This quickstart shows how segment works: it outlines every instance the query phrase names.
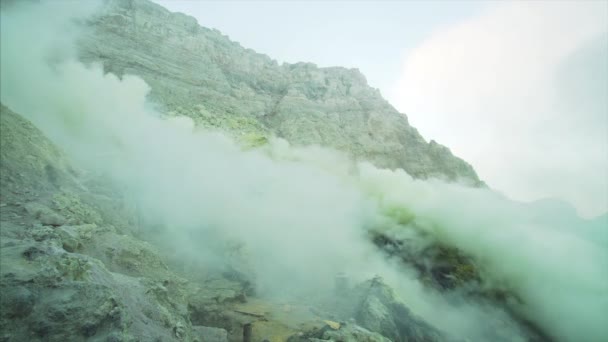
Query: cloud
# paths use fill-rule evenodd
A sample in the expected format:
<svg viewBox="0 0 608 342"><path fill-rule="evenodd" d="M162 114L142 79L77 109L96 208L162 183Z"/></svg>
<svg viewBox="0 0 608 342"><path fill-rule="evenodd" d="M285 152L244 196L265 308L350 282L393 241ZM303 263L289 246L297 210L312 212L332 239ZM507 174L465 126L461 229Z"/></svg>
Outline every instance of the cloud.
<svg viewBox="0 0 608 342"><path fill-rule="evenodd" d="M608 3L600 1L528 1L524 2L503 2L489 9L483 14L437 32L406 56L400 80L391 96L393 103L410 117L411 122L429 139L435 139L448 146L457 154L473 164L480 176L493 187L519 200L534 200L546 197L557 197L573 203L582 215L589 216L598 215L608 210L608 84Z"/></svg>

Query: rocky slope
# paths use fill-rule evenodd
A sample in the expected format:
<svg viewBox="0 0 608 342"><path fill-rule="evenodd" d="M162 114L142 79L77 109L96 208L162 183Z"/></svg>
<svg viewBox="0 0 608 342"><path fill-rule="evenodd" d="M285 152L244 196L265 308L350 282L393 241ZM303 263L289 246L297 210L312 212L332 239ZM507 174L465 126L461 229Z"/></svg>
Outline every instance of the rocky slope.
<svg viewBox="0 0 608 342"><path fill-rule="evenodd" d="M317 144L346 152L356 159L370 161L383 168L402 168L415 177L422 178L436 177L451 180L460 180L476 185L482 184L471 166L451 153L448 148L434 142L427 143L414 127L410 126L405 115L398 112L382 97L378 90L368 86L365 78L358 70L338 67L320 68L310 63L280 64L266 56L244 48L218 31L199 26L195 19L180 13L172 13L160 6L147 0L112 0L105 3L103 14L92 21L90 33L80 41L80 52L82 60L101 62L106 71L119 75L132 74L140 76L151 86L153 99L163 107L163 111L192 117L200 124L234 130L236 134L277 135L296 145Z"/></svg>
<svg viewBox="0 0 608 342"><path fill-rule="evenodd" d="M0 326L2 341L42 340L48 341L71 340L122 341L131 336L139 336L144 340L172 340L190 332L181 279L168 271L151 246L124 234L131 225L130 214L105 195L89 191L84 178L71 168L61 152L34 126L2 105L0 109L1 127L0 219L1 233L0 283L2 307Z"/></svg>
<svg viewBox="0 0 608 342"><path fill-rule="evenodd" d="M6 107L0 106L1 145L0 174L0 341L243 341L245 330L249 329L249 341L313 341L328 340L361 341L397 341L449 341L446 335L414 316L380 279L365 282L349 290L342 289L321 305L270 301L248 298L249 291L245 282L233 279L225 274L212 274L197 265L172 264L168 253L143 240L138 232L142 227L135 211L117 189L99 177L74 169L61 151L32 124Z"/></svg>
<svg viewBox="0 0 608 342"><path fill-rule="evenodd" d="M339 247L356 249L359 254L379 256L383 265L396 266L397 272L408 270L421 289L411 293L406 303L396 293L398 284L378 277L350 282L343 274L318 272L321 265L307 264L302 273L313 280L330 283L316 296L264 296L256 291L255 271L247 269L246 241L214 236L205 227L213 224L207 215L192 228L154 222L154 213L141 208L126 185L97 169L80 169L52 141L28 120L4 106L0 106L0 148L0 341L274 341L457 341L452 335L473 336L440 329L411 309L416 295L431 293L491 308L473 339L499 341L525 340L542 341L550 340L506 304L519 300L498 284L484 282L484 274L476 260L451 246L426 237L422 225L432 225L424 216L419 219L409 209L391 203L395 198L367 181L382 220L362 223L362 245ZM189 16L171 13L147 0L114 1L105 2L102 13L87 22L88 30L79 41L79 57L86 62L101 62L106 72L139 75L152 86L151 96L161 113L190 116L200 126L217 128L238 138L248 148L265 145L255 151L244 152L241 160L275 161L279 167L310 163L322 169L326 160L308 160L307 150L281 151L270 137L279 135L297 146L315 144L338 149L358 160L369 160L382 167L401 168L418 178L436 177L482 185L472 168L436 142L428 143L356 71L339 68L318 68L311 64L278 65L267 57L238 46L216 31L202 28ZM307 230L313 225L304 219L303 233L320 234L322 239L338 243L346 237L334 232L333 220L319 230ZM239 190L253 193L251 201L274 217L275 206L260 207L266 178L252 178L264 180ZM181 237L203 250L189 259L179 252ZM349 170L324 170L344 175L343 183L365 187L365 182L353 179ZM180 178L168 185L188 187L207 174L203 168L190 183ZM290 257L291 250L282 250L261 268L273 269L275 259ZM266 234L265 250L283 243ZM386 177L415 182L401 171ZM321 253L316 240L305 253ZM342 156L326 150L332 163ZM193 199L217 201L213 194ZM150 196L166 196L162 191L151 191ZM292 205L304 212L297 197ZM234 197L220 205L234 206ZM138 155L152 151L146 146ZM67 102L75 96L70 90ZM291 185L291 172L285 184Z"/></svg>

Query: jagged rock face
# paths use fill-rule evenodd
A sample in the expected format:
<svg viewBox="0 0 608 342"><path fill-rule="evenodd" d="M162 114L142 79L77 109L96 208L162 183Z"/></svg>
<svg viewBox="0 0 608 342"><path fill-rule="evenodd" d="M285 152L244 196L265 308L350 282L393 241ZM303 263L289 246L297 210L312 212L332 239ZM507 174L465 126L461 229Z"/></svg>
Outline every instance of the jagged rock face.
<svg viewBox="0 0 608 342"><path fill-rule="evenodd" d="M168 251L136 237L142 227L136 210L125 204L129 201L104 178L72 167L62 151L31 123L0 104L0 306L0 341L42 340L47 341L81 340L100 341L241 341L244 324L254 324L254 342L262 342L268 333L281 333L280 341L302 330L300 323L316 325L312 332L296 336L296 341L332 340L363 341L445 340L436 329L413 316L404 304L397 301L388 287L376 282L366 282L335 297L337 301L315 304L319 308L294 320L286 319L282 303L266 303L270 313L252 313L255 303L247 303L250 292L246 282L239 280L239 270L214 274L199 264L187 267L184 262L167 257ZM318 327L317 323L332 316L345 320L353 316L357 321L336 328ZM149 238L154 233L148 229L145 235Z"/></svg>
<svg viewBox="0 0 608 342"><path fill-rule="evenodd" d="M396 297L392 289L384 283L382 278L378 277L351 287L337 288L333 298L328 300L327 309L331 311L340 322L339 324L334 322L334 327L329 323L321 328L314 328L302 334L292 336L288 341L292 342L315 341L329 340L334 341L360 341L381 342L390 341L399 342L403 341L450 342L456 342L461 341L452 337L447 333L440 331L412 313L402 301Z"/></svg>
<svg viewBox="0 0 608 342"><path fill-rule="evenodd" d="M392 289L385 285L377 278L360 285L365 289L360 304L355 315L358 323L369 330L381 332L385 336L389 338L393 341L449 341L449 339L442 333L420 319L414 316L406 306L398 301L395 297Z"/></svg>
<svg viewBox="0 0 608 342"><path fill-rule="evenodd" d="M471 166L455 156L445 147L433 142L427 144L416 129L410 126L405 115L398 112L381 96L378 90L368 86L365 77L357 70L338 67L320 68L311 63L280 64L266 56L242 47L217 31L199 26L194 18L178 13L172 13L158 5L145 0L110 0L105 3L103 13L92 20L90 32L79 43L81 58L85 61L101 61L105 70L119 75L134 74L143 78L152 87L151 96L165 112L193 117L199 124L235 130L241 134L247 133L274 134L298 145L317 144L346 152L356 159L371 161L381 168L402 168L416 178L436 177L451 180L461 179L475 185L482 184Z"/></svg>
<svg viewBox="0 0 608 342"><path fill-rule="evenodd" d="M108 245L92 240L93 236L117 236L115 227L107 224L96 209L81 202L82 186L60 150L29 122L2 105L0 109L2 149L0 168L1 193L0 206L0 285L2 310L0 316L0 341L37 340L55 341L64 340L96 340L119 341L128 340L131 334L175 340L174 333L163 326L162 318L179 316L172 308L166 309L165 317L147 318L133 310L135 306L140 313L145 306L151 313L161 307L154 297L146 294L149 285L138 279L118 273L85 251L92 245L107 251ZM182 318L180 324L185 326L190 323ZM141 244L131 239L133 244Z"/></svg>
<svg viewBox="0 0 608 342"><path fill-rule="evenodd" d="M382 342L390 342L392 341L377 333L372 332L355 324L341 324L340 329L336 330L332 329L330 326L326 326L320 329L316 329L302 334L290 337L287 341L290 342L312 342L333 341Z"/></svg>
<svg viewBox="0 0 608 342"><path fill-rule="evenodd" d="M155 247L134 237L133 211L126 208L118 193L112 193L112 187L99 183L91 183L83 172L74 170L62 152L32 124L6 107L0 106L0 341L202 341L208 341L209 330L191 323L191 311L199 311L203 308L212 315L216 309L211 304L224 303L242 295L238 289L225 296L225 288L235 282L219 280L217 285L201 288L176 275L167 265ZM199 325L207 321L198 320Z"/></svg>

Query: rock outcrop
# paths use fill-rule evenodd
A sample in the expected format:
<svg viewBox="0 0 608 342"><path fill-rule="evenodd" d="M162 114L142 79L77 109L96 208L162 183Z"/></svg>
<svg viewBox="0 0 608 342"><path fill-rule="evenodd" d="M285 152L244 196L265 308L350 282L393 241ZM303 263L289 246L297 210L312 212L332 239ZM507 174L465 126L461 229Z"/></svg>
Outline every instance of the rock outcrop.
<svg viewBox="0 0 608 342"><path fill-rule="evenodd" d="M296 306L260 299L250 300L252 290L247 282L235 275L236 270L211 273L200 265L185 265L168 257L169 253L154 245L154 235L149 227L142 227L138 213L112 184L99 175L93 175L73 167L62 151L31 123L6 107L0 106L0 305L0 341L63 341L67 340L112 341L241 341L245 326L253 327L251 342L260 342L269 337L273 341L308 341L331 340L358 341L446 341L445 335L412 314L406 306L395 298L391 289L378 280L372 280L333 296L338 302L300 304ZM139 237L142 229L148 229L144 235L148 242ZM285 314L286 305L295 318ZM331 322L325 319L338 319L343 323ZM344 322L354 317L354 322Z"/></svg>
<svg viewBox="0 0 608 342"><path fill-rule="evenodd" d="M203 319L191 320L193 313L204 309L210 316L227 308L216 306L240 300L243 290L237 283L224 279L211 283L196 285L172 271L154 246L135 237L137 215L120 200L119 193L112 193L113 198L108 197L111 185L102 186L84 173L74 170L62 152L33 125L2 105L0 111L0 329L0 341L207 341L210 335L217 341L225 340L221 330L204 329L204 324L212 321ZM235 290L226 292L230 285ZM106 189L102 193L94 189Z"/></svg>
<svg viewBox="0 0 608 342"><path fill-rule="evenodd" d="M82 202L80 194L85 192L62 153L33 125L3 106L0 110L2 157L0 167L1 198L0 217L1 230L0 287L2 306L0 320L1 340L6 341L33 340L57 341L92 338L96 340L121 341L132 334L175 341L178 327L190 324L167 302L173 301L173 293L168 294L164 303L148 292L156 284L117 272L119 267L103 263L86 251L92 247L110 254L112 244L105 244L96 238L110 234L118 238L117 228L106 223L95 208ZM131 243L143 247L141 243L131 239ZM182 317L179 321L167 317ZM172 329L165 324L174 324ZM165 314L159 314L161 307ZM153 264L146 267L157 267Z"/></svg>
<svg viewBox="0 0 608 342"><path fill-rule="evenodd" d="M142 77L152 88L151 96L164 112L192 117L199 124L233 131L237 134L276 135L296 145L316 144L345 152L358 160L367 160L382 168L402 168L414 177L423 178L436 177L452 181L459 180L475 185L482 185L472 166L452 155L449 149L432 141L428 144L413 126L409 125L406 115L398 112L383 98L378 90L369 86L365 78L358 70L339 67L320 68L311 63L279 64L267 56L242 47L218 31L199 26L195 19L180 13L172 13L160 6L147 0L108 0L104 6L103 13L90 22L91 31L79 42L81 60L89 62L102 62L106 71L119 75L132 74Z"/></svg>

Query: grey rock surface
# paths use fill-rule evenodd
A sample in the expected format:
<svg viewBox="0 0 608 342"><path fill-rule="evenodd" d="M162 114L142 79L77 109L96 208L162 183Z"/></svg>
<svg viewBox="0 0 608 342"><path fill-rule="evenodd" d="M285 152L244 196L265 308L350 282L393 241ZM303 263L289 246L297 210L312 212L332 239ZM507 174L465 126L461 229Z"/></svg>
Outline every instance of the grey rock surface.
<svg viewBox="0 0 608 342"><path fill-rule="evenodd" d="M62 341L71 340L104 341L239 341L244 323L259 319L242 308L251 290L242 280L239 272L222 270L214 275L201 268L186 267L178 274L179 267L152 243L139 239L136 213L125 204L119 193L114 193L111 185L96 177L87 177L84 171L73 169L60 150L33 125L6 107L1 106L0 213L0 341ZM325 331L317 337L324 340L365 341L388 341L378 332L373 332L360 326L343 325L341 329ZM266 332L273 332L274 327L285 329L283 316L272 317ZM312 315L305 318L319 321L328 317ZM49 166L54 168L53 177L46 176ZM46 217L62 218L51 222Z"/></svg>
<svg viewBox="0 0 608 342"><path fill-rule="evenodd" d="M193 328L195 337L194 341L207 342L228 342L228 332L224 329L211 327L199 326L194 326Z"/></svg>
<svg viewBox="0 0 608 342"><path fill-rule="evenodd" d="M366 160L385 168L402 168L414 177L423 178L435 177L452 181L459 180L474 185L483 185L471 166L451 153L449 149L432 141L428 144L413 126L409 125L406 115L398 112L383 98L378 90L369 86L365 78L358 70L339 67L320 68L311 63L279 64L267 56L242 47L218 31L199 26L195 18L179 13L172 13L160 6L147 0L108 0L104 6L103 13L91 20L89 33L79 43L81 59L88 62L101 62L105 70L119 75L132 74L142 77L151 87L151 96L164 112L192 117L199 125L232 131L237 135L279 136L296 145L319 145L340 150L358 160Z"/></svg>
<svg viewBox="0 0 608 342"><path fill-rule="evenodd" d="M362 327L355 324L341 324L338 329L334 329L328 326L324 326L323 328L314 330L300 335L296 335L289 338L287 342L308 342L331 341L356 342L391 342L391 340L377 333L372 332Z"/></svg>
<svg viewBox="0 0 608 342"><path fill-rule="evenodd" d="M394 341L451 341L444 334L414 315L403 302L399 301L395 296L392 289L384 284L378 277L362 284L361 286L363 293L360 299L360 304L355 313L356 322L369 330L380 333Z"/></svg>
<svg viewBox="0 0 608 342"><path fill-rule="evenodd" d="M2 105L0 111L0 308L0 341L193 341L195 336L190 319L191 296L196 296L198 300L194 305L206 306L215 301L214 295L218 290L213 286L201 288L188 282L167 268L162 258L152 245L136 238L129 232L135 229L125 226L130 219L127 212L108 210L105 201L87 187L87 181L72 169L62 153L34 125ZM222 291L225 284L221 283L217 285ZM54 170L49 177L49 169ZM238 295L238 287L233 292Z"/></svg>

